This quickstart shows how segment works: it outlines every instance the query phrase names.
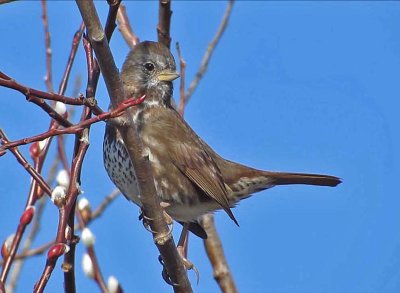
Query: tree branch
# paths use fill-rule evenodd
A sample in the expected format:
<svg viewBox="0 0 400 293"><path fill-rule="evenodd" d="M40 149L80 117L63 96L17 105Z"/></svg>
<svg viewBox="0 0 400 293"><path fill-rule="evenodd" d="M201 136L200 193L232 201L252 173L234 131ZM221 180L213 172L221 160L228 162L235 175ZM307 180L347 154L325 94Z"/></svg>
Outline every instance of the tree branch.
<svg viewBox="0 0 400 293"><path fill-rule="evenodd" d="M215 227L214 218L213 214L207 214L202 216L201 220L203 228L204 228L207 234L207 239L204 240L204 244L207 254L212 265L214 270L213 274L216 281L220 288L222 293L234 293L238 292L231 273L226 259L223 250L222 244Z"/></svg>
<svg viewBox="0 0 400 293"><path fill-rule="evenodd" d="M186 271L179 256L169 229L163 218L163 211L160 205L160 201L156 195L152 174L148 159L145 152L132 120L132 115L125 115L126 126L118 126L119 131L127 148L128 153L133 164L137 177L145 217L150 219L149 223L153 234L153 238L159 250L164 262L169 276L172 280L175 292L191 292L192 290L187 277ZM112 106L115 107L124 100L125 97L121 80L103 31L96 11L92 1L84 0L76 0L77 4L87 28L90 41L95 52L102 72L111 101ZM129 110L126 114L130 114Z"/></svg>
<svg viewBox="0 0 400 293"><path fill-rule="evenodd" d="M118 11L117 16L118 28L126 42L130 48L131 49L133 49L136 44L139 43L139 39L135 33L134 32L130 24L129 18L127 17L125 5L121 4Z"/></svg>
<svg viewBox="0 0 400 293"><path fill-rule="evenodd" d="M170 47L171 40L170 33L170 26L172 13L171 8L171 1L169 0L159 0L159 22L157 26L158 42L162 43L168 47L169 49Z"/></svg>

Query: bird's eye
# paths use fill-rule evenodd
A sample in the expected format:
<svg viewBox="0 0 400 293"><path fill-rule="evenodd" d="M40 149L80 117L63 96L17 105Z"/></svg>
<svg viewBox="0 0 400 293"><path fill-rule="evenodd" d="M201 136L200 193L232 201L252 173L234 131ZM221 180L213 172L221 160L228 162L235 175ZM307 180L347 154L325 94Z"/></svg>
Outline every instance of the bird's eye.
<svg viewBox="0 0 400 293"><path fill-rule="evenodd" d="M148 62L144 64L145 69L149 71L153 71L155 67L153 63L149 62Z"/></svg>

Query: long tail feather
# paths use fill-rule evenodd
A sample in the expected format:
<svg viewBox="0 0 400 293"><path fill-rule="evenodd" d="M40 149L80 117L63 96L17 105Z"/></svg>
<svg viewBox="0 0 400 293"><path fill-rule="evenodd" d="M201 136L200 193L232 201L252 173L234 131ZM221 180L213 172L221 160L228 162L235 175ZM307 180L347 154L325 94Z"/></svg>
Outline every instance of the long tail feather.
<svg viewBox="0 0 400 293"><path fill-rule="evenodd" d="M272 177L274 185L280 185L301 184L312 185L325 186L329 186L333 187L336 186L342 182L340 178L333 176L327 175L313 174L297 173L275 172L266 172L266 175Z"/></svg>

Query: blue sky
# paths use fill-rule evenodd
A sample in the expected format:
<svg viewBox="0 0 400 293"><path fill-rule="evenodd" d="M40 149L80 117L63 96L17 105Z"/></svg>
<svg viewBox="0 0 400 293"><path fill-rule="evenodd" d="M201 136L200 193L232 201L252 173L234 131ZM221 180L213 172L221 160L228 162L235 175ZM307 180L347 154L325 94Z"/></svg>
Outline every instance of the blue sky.
<svg viewBox="0 0 400 293"><path fill-rule="evenodd" d="M216 50L207 73L189 104L185 114L188 122L215 150L225 157L261 169L333 174L343 178L343 184L336 188L325 188L302 186L278 187L260 193L240 204L233 212L240 223L240 229L223 213L216 213L217 225L233 275L241 292L344 292L400 292L400 201L398 191L400 140L398 130L400 77L400 5L396 2L256 2L241 1L236 3L226 32ZM157 260L157 252L150 235L137 220L138 209L121 197L91 227L97 239L96 248L104 277L116 275L126 292L166 292L169 288L160 277L161 268ZM45 59L40 3L27 1L1 5L2 21L1 70L24 84L44 90ZM187 64L187 84L194 75L207 45L214 35L226 6L222 1L200 3L178 1L173 3L172 42L179 41ZM0 240L14 232L26 200L30 178L8 153L0 159L0 193L3 199L0 209ZM41 110L25 101L24 97L1 87L0 127L13 139L29 136L47 130L48 118ZM78 10L73 2L49 1L49 12L54 64L54 84L57 89L69 51L72 36L80 22ZM92 126L91 144L83 170L83 191L95 208L113 187L102 166L102 140L104 124ZM156 39L157 2L125 2L133 27L142 40ZM195 273L189 273L195 292L218 292L201 240L191 237L189 257L197 266L201 274L199 286L195 284ZM29 292L42 271L45 261L42 255L26 262L17 292ZM46 208L41 232L34 246L51 239L55 235L57 211L50 203ZM117 31L111 45L117 64L121 64L129 50ZM79 265L77 271L78 292L97 292L96 284L84 277ZM84 80L86 72L84 54L80 48L70 80L81 74ZM60 261L48 285L48 292L59 292L62 288ZM106 109L109 101L102 80L97 97L101 108ZM96 2L103 20L107 12L106 3ZM80 265L83 248L80 244L76 262ZM27 154L27 147L21 147L23 153Z"/></svg>

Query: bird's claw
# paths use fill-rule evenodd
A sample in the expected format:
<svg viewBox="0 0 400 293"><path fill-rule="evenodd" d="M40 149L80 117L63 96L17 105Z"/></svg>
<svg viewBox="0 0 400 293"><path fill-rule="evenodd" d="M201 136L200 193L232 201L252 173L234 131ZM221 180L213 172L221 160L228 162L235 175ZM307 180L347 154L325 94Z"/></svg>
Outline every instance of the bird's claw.
<svg viewBox="0 0 400 293"><path fill-rule="evenodd" d="M186 270L191 270L195 271L197 284L199 284L200 273L196 266L190 261L186 258L185 253L184 247L180 246L177 246L177 250L180 256L184 266L185 266Z"/></svg>
<svg viewBox="0 0 400 293"><path fill-rule="evenodd" d="M152 219L146 216L145 215L143 210L141 207L139 217L140 222L141 220L143 225L146 230L152 233L154 233L156 232L152 230L149 223Z"/></svg>
<svg viewBox="0 0 400 293"><path fill-rule="evenodd" d="M172 286L177 285L179 285L173 282L168 274L165 264L160 254L158 258L158 259L161 265L163 266L162 275L163 278L166 283Z"/></svg>
<svg viewBox="0 0 400 293"><path fill-rule="evenodd" d="M182 250L177 247L178 251L179 254L184 265L186 270L192 270L195 272L196 276L196 283L199 284L200 273L196 266L190 261L184 257L181 253ZM158 259L161 265L163 266L162 275L163 278L166 283L172 286L177 285L177 284L173 282L168 274L165 264L161 256L162 255L159 255Z"/></svg>
<svg viewBox="0 0 400 293"><path fill-rule="evenodd" d="M143 209L141 207L140 212L139 217L138 217L141 222L142 220L143 226L144 224L145 229L152 233L155 231L151 230L149 222L153 220L152 218L145 216ZM163 211L163 218L169 228L169 234L172 233L173 227L173 220L171 216L164 210ZM164 202L161 202L160 205L163 209L169 206L169 204Z"/></svg>

